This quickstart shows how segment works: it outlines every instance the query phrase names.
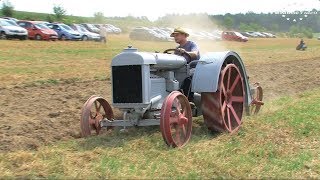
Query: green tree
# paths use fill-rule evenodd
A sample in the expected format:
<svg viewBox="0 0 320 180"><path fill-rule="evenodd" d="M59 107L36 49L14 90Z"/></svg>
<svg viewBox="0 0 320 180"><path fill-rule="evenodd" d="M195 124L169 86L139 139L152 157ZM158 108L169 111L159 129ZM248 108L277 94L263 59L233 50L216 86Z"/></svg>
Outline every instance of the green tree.
<svg viewBox="0 0 320 180"><path fill-rule="evenodd" d="M98 12L94 13L94 16L93 21L96 23L104 23L105 22L105 18L103 13L101 12Z"/></svg>
<svg viewBox="0 0 320 180"><path fill-rule="evenodd" d="M46 21L51 23L54 22L54 18L53 15L49 14L46 16Z"/></svg>
<svg viewBox="0 0 320 180"><path fill-rule="evenodd" d="M271 26L271 30L274 32L279 32L279 24L272 24Z"/></svg>
<svg viewBox="0 0 320 180"><path fill-rule="evenodd" d="M9 17L12 17L14 12L14 8L8 0L6 2L5 0L2 4L2 6L1 11L2 15Z"/></svg>
<svg viewBox="0 0 320 180"><path fill-rule="evenodd" d="M234 21L232 17L228 16L225 16L223 22L224 27L228 28L226 29L231 29L233 26Z"/></svg>
<svg viewBox="0 0 320 180"><path fill-rule="evenodd" d="M66 14L66 10L62 7L58 5L56 5L53 7L53 11L55 15L57 21L59 21L63 20L63 19Z"/></svg>
<svg viewBox="0 0 320 180"><path fill-rule="evenodd" d="M303 27L294 25L293 24L290 28L289 35L291 37L297 37L301 38L305 37L309 38L313 38L313 30L310 28Z"/></svg>
<svg viewBox="0 0 320 180"><path fill-rule="evenodd" d="M305 37L312 39L313 37L313 30L310 28L302 28L301 30Z"/></svg>
<svg viewBox="0 0 320 180"><path fill-rule="evenodd" d="M240 23L239 28L240 31L251 31L252 30L249 25L248 25L244 23Z"/></svg>

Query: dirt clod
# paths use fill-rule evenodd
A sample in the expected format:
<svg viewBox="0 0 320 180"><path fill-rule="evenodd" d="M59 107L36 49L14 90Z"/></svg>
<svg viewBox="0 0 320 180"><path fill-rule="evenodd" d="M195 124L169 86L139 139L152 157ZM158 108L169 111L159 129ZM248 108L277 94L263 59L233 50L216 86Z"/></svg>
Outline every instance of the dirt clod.
<svg viewBox="0 0 320 180"><path fill-rule="evenodd" d="M54 118L60 116L60 112L51 112L53 113L49 113L48 115L50 118Z"/></svg>

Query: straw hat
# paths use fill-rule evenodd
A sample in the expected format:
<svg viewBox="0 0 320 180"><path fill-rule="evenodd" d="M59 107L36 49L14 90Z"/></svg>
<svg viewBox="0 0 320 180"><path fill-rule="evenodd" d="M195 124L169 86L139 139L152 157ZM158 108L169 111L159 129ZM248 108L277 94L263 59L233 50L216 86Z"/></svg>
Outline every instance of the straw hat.
<svg viewBox="0 0 320 180"><path fill-rule="evenodd" d="M174 34L179 34L177 33L185 34L188 38L189 35L186 31L179 27L180 28L176 28L175 27L174 32L172 32L170 36L173 37L174 37Z"/></svg>

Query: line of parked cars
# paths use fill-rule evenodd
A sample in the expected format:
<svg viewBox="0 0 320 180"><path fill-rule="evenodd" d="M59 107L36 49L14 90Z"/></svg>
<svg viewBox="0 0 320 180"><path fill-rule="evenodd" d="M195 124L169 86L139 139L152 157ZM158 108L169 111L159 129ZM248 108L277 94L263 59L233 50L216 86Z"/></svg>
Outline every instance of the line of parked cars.
<svg viewBox="0 0 320 180"><path fill-rule="evenodd" d="M247 37L260 38L276 38L276 36L274 34L266 32L256 32L251 31L247 32L241 32L241 34Z"/></svg>
<svg viewBox="0 0 320 180"><path fill-rule="evenodd" d="M173 39L170 35L171 29L167 28L160 28L152 27L154 28L142 27L136 27L131 31L129 35L130 39L135 40L155 41L172 41Z"/></svg>
<svg viewBox="0 0 320 180"><path fill-rule="evenodd" d="M91 24L87 23L79 24L71 24L70 26L62 23L51 23L43 21L37 21L19 20L12 18L6 17L2 17L4 18L0 18L0 39L17 39L24 40L28 39L41 40L79 40L88 41L86 40L100 41L101 38L99 34L101 28L105 28L108 33L118 34L122 32L121 29L110 24Z"/></svg>
<svg viewBox="0 0 320 180"><path fill-rule="evenodd" d="M173 31L175 29L168 27L136 27L131 31L129 35L130 39L134 40L155 41L173 41L173 38L169 36ZM191 29L187 28L185 28L190 35L190 39L197 40L221 40L221 32L223 31L211 31L213 32L207 31L202 31L204 30L199 31L195 31Z"/></svg>
<svg viewBox="0 0 320 180"><path fill-rule="evenodd" d="M252 38L276 38L276 36L274 34L266 32L245 32L227 31L223 31L221 36L223 40L236 41L243 42L247 42L249 37Z"/></svg>
<svg viewBox="0 0 320 180"><path fill-rule="evenodd" d="M266 32L245 32L227 31L215 30L213 31L195 30L188 28L184 28L190 35L190 39L193 40L212 40L216 41L223 40L234 41L247 42L249 38L273 38L277 37L274 34ZM152 28L146 27L136 27L130 32L129 37L133 40L156 41L173 41L173 37L170 37L171 32L173 32L173 28L165 27L167 28L151 27Z"/></svg>

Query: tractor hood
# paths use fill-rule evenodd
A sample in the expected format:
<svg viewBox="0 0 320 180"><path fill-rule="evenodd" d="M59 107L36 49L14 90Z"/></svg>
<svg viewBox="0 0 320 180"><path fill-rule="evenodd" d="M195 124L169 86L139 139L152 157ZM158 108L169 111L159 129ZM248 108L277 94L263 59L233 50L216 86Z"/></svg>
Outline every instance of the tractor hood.
<svg viewBox="0 0 320 180"><path fill-rule="evenodd" d="M149 65L154 69L175 69L180 68L185 65L187 64L187 62L184 57L176 55L170 54L161 53L139 52L137 51L139 50L130 46L128 48L124 49L122 53L119 54L113 58L111 66L115 66L136 65Z"/></svg>

